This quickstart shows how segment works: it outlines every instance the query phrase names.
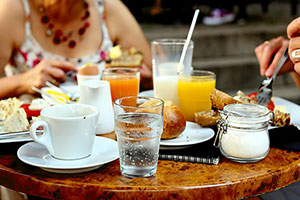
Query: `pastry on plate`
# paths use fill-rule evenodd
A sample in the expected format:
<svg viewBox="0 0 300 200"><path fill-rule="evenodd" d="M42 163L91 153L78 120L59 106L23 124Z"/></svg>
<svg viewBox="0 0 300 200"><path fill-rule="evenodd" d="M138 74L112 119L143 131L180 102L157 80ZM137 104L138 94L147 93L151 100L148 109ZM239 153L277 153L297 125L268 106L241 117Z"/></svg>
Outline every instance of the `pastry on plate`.
<svg viewBox="0 0 300 200"><path fill-rule="evenodd" d="M229 95L224 92L221 91L217 89L214 89L211 94L211 99L212 107L217 110L223 110L224 107L229 104L239 103L243 103L242 102L236 99L235 99Z"/></svg>
<svg viewBox="0 0 300 200"><path fill-rule="evenodd" d="M285 113L281 111L275 109L274 112L274 118L272 122L272 123L273 126L277 126L282 127L290 125L290 120L291 122L290 115L289 113Z"/></svg>
<svg viewBox="0 0 300 200"><path fill-rule="evenodd" d="M203 111L195 113L195 120L197 124L204 127L216 125L218 120L221 118L220 113L217 111L212 110L210 111Z"/></svg>
<svg viewBox="0 0 300 200"><path fill-rule="evenodd" d="M217 124L217 120L221 118L220 117L218 111L222 111L225 106L229 104L239 103L246 104L257 104L257 102L253 96L254 95L250 95L250 97L241 91L238 91L234 97L233 97L229 95L224 92L217 89L214 89L211 94L212 107L212 111L207 111L199 112L195 113L195 119L197 123L201 126L212 126ZM276 109L273 113L274 115L272 125L279 126L286 126L290 125L290 114L277 110ZM272 100L271 100L267 106L272 112L273 110L269 108L274 108L274 104Z"/></svg>
<svg viewBox="0 0 300 200"><path fill-rule="evenodd" d="M126 49L122 49L119 45L114 47L110 50L110 51L106 56L105 63L106 61L105 67L108 68L121 67L125 67L140 68L142 64L143 60L143 54L135 48Z"/></svg>
<svg viewBox="0 0 300 200"><path fill-rule="evenodd" d="M164 139L170 139L178 137L185 129L186 125L186 120L183 113L182 112L177 105L175 105L172 101L168 100L164 100L165 104L164 105L164 129L161 138Z"/></svg>
<svg viewBox="0 0 300 200"><path fill-rule="evenodd" d="M163 132L161 136L161 139L172 139L177 137L185 130L186 124L186 120L183 113L182 112L177 105L175 105L172 101L164 99L164 108L163 113L164 111L163 128ZM140 107L144 107L156 105L158 103L155 101L149 101L140 105Z"/></svg>
<svg viewBox="0 0 300 200"><path fill-rule="evenodd" d="M18 99L14 97L15 98L10 98L3 100L0 101L0 133L8 132L12 132L28 130L29 126L29 124L25 110L21 107L20 109L21 103Z"/></svg>

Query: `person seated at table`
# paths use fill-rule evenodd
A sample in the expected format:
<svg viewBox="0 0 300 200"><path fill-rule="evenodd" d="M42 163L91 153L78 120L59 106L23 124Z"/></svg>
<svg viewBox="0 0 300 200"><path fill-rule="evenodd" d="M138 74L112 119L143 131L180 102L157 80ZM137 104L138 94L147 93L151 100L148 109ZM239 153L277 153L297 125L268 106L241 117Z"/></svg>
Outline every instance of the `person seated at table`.
<svg viewBox="0 0 300 200"><path fill-rule="evenodd" d="M34 94L32 86L39 88L44 87L47 80L56 85L65 81L67 71L76 71L78 67L88 62L99 63L104 60L105 52L108 52L111 47L118 44L125 48L135 47L141 51L144 55L144 62L140 70L142 86L148 87L152 80L151 59L151 50L137 22L125 5L119 0L19 0L0 0L0 76L0 99L21 95L25 93Z"/></svg>
<svg viewBox="0 0 300 200"><path fill-rule="evenodd" d="M290 72L291 75L295 83L300 90L300 32L297 30L300 26L300 18L297 18L288 25L287 30L288 39L282 36L266 41L255 48L255 53L260 65L260 73L262 76L271 77L275 70L278 64L280 59L284 52L287 47L289 48L289 57L279 72L278 75L285 73ZM293 56L293 54L297 56Z"/></svg>
<svg viewBox="0 0 300 200"><path fill-rule="evenodd" d="M145 38L138 24L132 15L120 0L0 0L0 99L17 96L28 93L33 94L32 86L39 88L45 86L45 82L49 81L57 85L65 80L67 71L76 71L78 66L88 62L98 62L102 60L104 52L108 52L113 45L119 44L124 48L134 47L142 51L144 55L144 63L141 69L142 83L144 86L151 82L152 78L151 61L151 54L150 47Z"/></svg>
<svg viewBox="0 0 300 200"><path fill-rule="evenodd" d="M294 20L288 25L287 30L287 34L289 39L287 39L282 36L277 37L263 43L256 47L255 52L260 65L260 74L263 76L270 77L274 72L278 64L280 59L284 52L287 47L289 48L289 57L282 68L279 72L279 74L288 73L289 71L299 89L300 87L300 34L299 30L300 24L300 17ZM262 198L268 200L289 200L300 199L300 183L299 181L295 183L277 191L262 195Z"/></svg>

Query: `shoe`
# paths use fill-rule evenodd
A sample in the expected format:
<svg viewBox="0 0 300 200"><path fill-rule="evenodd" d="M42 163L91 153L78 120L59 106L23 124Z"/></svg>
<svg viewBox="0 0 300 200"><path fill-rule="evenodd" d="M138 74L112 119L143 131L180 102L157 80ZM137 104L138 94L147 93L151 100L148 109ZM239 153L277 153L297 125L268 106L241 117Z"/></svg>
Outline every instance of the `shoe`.
<svg viewBox="0 0 300 200"><path fill-rule="evenodd" d="M203 23L206 25L219 25L229 23L235 20L235 15L234 13L230 13L224 10L220 9L215 9L211 12L210 16L205 16L203 19Z"/></svg>

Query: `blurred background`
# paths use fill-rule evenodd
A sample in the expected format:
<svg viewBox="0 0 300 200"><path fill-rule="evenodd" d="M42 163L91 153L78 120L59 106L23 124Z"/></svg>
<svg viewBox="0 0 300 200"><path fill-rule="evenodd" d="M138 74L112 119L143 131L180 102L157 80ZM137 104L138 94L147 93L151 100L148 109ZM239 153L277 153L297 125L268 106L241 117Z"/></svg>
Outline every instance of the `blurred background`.
<svg viewBox="0 0 300 200"><path fill-rule="evenodd" d="M186 38L193 16L195 8L200 8L201 12L198 19L192 38L194 42L193 67L200 69L207 69L215 72L217 76L217 88L232 95L241 90L248 94L257 91L261 81L263 80L259 73L259 66L256 58L254 52L255 47L266 40L282 35L286 38L286 28L289 23L300 14L300 1L296 0L206 0L187 0L183 1L175 0L149 0L145 1L135 0L123 0L139 22L149 42L155 39L162 38ZM273 86L274 96L279 96L294 102L300 105L300 92L289 75L289 73L278 77Z"/></svg>

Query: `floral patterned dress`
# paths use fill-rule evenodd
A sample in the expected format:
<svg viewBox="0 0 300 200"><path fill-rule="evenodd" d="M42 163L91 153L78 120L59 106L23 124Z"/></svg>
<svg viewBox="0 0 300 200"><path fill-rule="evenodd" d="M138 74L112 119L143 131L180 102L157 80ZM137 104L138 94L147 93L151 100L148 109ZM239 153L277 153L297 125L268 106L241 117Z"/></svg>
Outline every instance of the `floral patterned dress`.
<svg viewBox="0 0 300 200"><path fill-rule="evenodd" d="M94 63L98 64L99 70L103 69L105 65L105 54L112 48L113 44L109 35L107 27L104 22L103 17L103 13L104 9L103 7L102 0L97 0L98 4L100 26L102 32L103 38L102 43L100 47L97 51L90 55L78 58L68 58L57 55L47 51L41 47L34 37L31 33L31 26L29 20L27 20L25 25L26 31L26 36L24 41L21 47L17 51L11 59L9 63L5 67L5 76L12 76L16 74L24 72L33 67L37 64L43 59L50 59L63 60L75 63L79 66L89 62L90 63ZM30 8L27 0L23 0L23 3L26 15L26 19L29 19L30 13Z"/></svg>

